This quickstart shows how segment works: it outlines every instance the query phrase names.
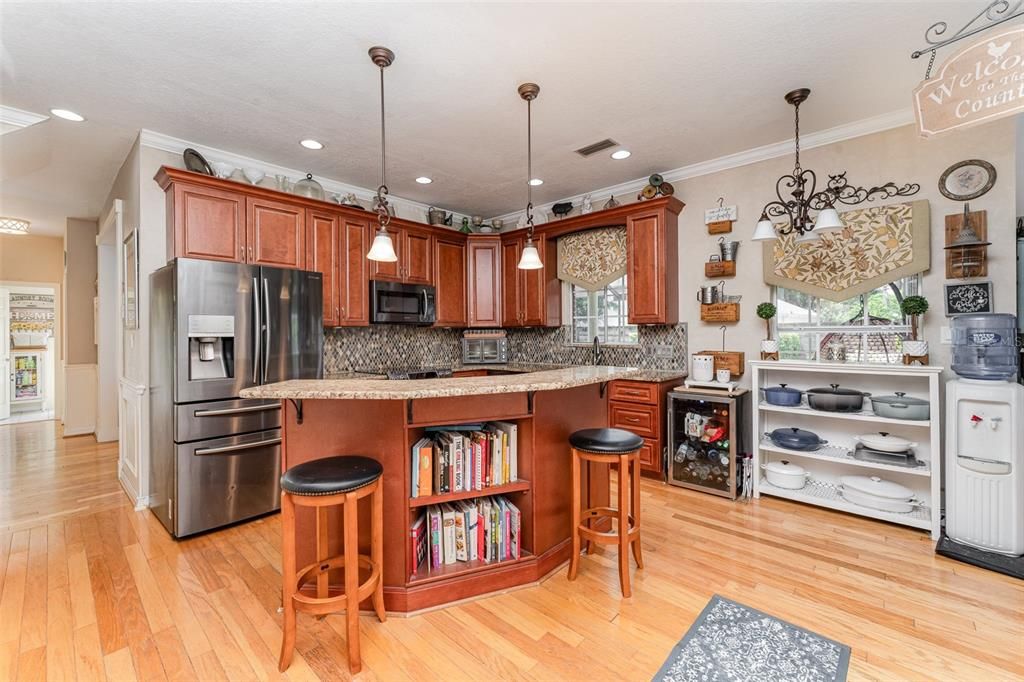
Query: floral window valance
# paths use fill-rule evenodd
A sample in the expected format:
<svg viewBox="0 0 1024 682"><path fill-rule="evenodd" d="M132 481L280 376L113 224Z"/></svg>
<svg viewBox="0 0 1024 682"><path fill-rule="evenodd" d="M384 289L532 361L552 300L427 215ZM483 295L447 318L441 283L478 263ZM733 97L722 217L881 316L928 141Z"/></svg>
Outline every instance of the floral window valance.
<svg viewBox="0 0 1024 682"><path fill-rule="evenodd" d="M768 284L783 287L838 302L860 295L900 278L928 270L930 266L929 207L927 200L850 210L840 215L845 226L842 230L821 233L820 239L800 244L794 242L795 234L786 235L766 244L763 250L764 281Z"/></svg>
<svg viewBox="0 0 1024 682"><path fill-rule="evenodd" d="M558 238L557 247L558 278L589 290L599 290L626 274L626 229L622 227L607 227L572 233Z"/></svg>

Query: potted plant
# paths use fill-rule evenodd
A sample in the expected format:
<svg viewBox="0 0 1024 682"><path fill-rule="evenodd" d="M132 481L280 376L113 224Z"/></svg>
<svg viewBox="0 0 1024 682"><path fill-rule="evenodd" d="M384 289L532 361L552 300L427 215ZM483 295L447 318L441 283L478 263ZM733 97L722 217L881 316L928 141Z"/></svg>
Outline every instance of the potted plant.
<svg viewBox="0 0 1024 682"><path fill-rule="evenodd" d="M910 318L911 324L911 340L904 340L903 347L904 353L909 356L916 357L928 355L928 346L927 342L919 339L919 326L920 318L925 314L929 307L928 301L924 297L915 295L906 297L902 301L900 306L903 315Z"/></svg>
<svg viewBox="0 0 1024 682"><path fill-rule="evenodd" d="M770 302L762 302L757 306L756 311L757 316L765 321L767 332L767 339L761 342L761 353L777 353L779 350L779 342L772 339L772 334L771 319L777 314L777 307Z"/></svg>

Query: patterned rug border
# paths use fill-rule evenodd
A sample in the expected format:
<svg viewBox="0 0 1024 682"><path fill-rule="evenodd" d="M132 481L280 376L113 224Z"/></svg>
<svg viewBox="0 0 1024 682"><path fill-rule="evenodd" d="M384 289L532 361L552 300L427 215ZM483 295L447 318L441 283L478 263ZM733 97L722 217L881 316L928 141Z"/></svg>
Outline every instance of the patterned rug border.
<svg viewBox="0 0 1024 682"><path fill-rule="evenodd" d="M851 647L836 640L831 639L809 629L799 626L743 603L723 597L716 593L711 598L694 621L690 625L686 632L669 653L664 662L652 679L652 682L662 679L667 671L675 661L679 652L683 649L696 634L698 629L698 624L702 622L706 615L710 613L719 602L728 602L759 613L783 623L788 626L832 643L840 647L842 653L836 669L836 682L842 682L847 679L851 652Z"/></svg>

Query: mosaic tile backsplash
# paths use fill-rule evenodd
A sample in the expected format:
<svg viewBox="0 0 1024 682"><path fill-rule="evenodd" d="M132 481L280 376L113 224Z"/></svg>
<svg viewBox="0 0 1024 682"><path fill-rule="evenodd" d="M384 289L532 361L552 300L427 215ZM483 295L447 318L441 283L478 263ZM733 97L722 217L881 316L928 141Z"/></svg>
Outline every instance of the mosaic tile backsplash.
<svg viewBox="0 0 1024 682"><path fill-rule="evenodd" d="M325 330L325 372L329 374L338 372L416 367L451 367L461 363L462 351L461 344L462 330L423 328L400 325L373 325L366 327ZM685 323L671 326L639 326L639 346L603 346L603 364L658 369L678 369L687 367L687 328ZM570 328L566 326L558 328L508 329L510 363L550 363L572 365L591 364L592 352L590 346L574 346L569 344Z"/></svg>

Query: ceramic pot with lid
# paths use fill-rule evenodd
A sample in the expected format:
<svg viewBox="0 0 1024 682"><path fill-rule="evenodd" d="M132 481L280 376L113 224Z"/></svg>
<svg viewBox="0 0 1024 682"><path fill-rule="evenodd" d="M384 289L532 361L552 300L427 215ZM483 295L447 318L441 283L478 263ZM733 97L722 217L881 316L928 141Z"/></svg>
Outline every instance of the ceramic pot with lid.
<svg viewBox="0 0 1024 682"><path fill-rule="evenodd" d="M714 356L710 355L693 355L691 362L691 373L694 380L702 382L709 382L714 380Z"/></svg>
<svg viewBox="0 0 1024 682"><path fill-rule="evenodd" d="M906 439L891 435L887 432L881 432L873 434L864 434L856 437L856 440L865 446L874 450L892 453L906 453L919 445Z"/></svg>
<svg viewBox="0 0 1024 682"><path fill-rule="evenodd" d="M306 177L294 183L291 190L293 194L313 199L323 200L325 195L323 187L318 181L314 180L312 174L307 173Z"/></svg>
<svg viewBox="0 0 1024 682"><path fill-rule="evenodd" d="M811 408L817 410L835 412L858 412L862 410L864 398L871 394L853 389L841 388L839 384L831 384L829 388L812 388L807 391L808 403Z"/></svg>
<svg viewBox="0 0 1024 682"><path fill-rule="evenodd" d="M915 497L913 491L895 482L882 479L875 476L841 476L840 481L840 490L843 498L855 504L878 510L899 513L907 513L913 511L920 503Z"/></svg>
<svg viewBox="0 0 1024 682"><path fill-rule="evenodd" d="M760 465L765 472L765 479L771 485L781 488L793 490L802 489L806 484L808 475L805 469L799 465L793 464L786 460L770 462Z"/></svg>
<svg viewBox="0 0 1024 682"><path fill-rule="evenodd" d="M926 400L907 396L905 392L896 392L895 395L872 397L871 401L872 409L875 415L886 418L920 421L928 420L930 416L930 403Z"/></svg>
<svg viewBox="0 0 1024 682"><path fill-rule="evenodd" d="M764 435L779 447L804 452L817 450L828 443L813 432L793 427L782 427Z"/></svg>
<svg viewBox="0 0 1024 682"><path fill-rule="evenodd" d="M777 386L768 387L763 389L765 395L765 399L768 404L779 406L799 406L802 400L803 392L798 389L789 387L784 383Z"/></svg>

